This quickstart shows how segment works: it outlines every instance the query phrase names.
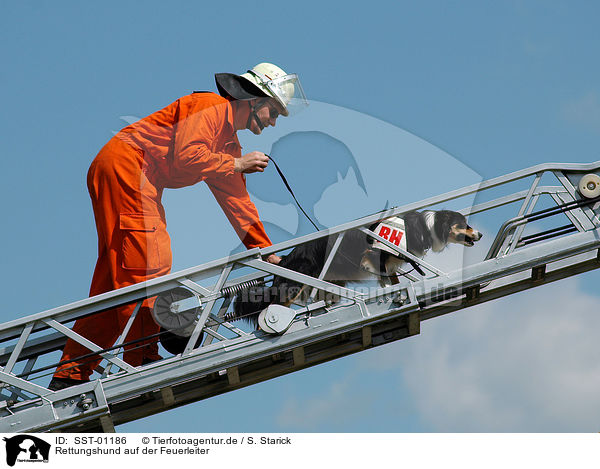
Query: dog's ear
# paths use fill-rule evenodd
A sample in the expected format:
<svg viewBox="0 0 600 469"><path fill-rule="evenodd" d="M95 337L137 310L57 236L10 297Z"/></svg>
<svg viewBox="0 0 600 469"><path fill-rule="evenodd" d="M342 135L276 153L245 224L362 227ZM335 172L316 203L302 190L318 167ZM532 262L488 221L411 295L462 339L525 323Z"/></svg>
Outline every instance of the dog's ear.
<svg viewBox="0 0 600 469"><path fill-rule="evenodd" d="M414 212L409 212L403 215L405 221L407 241L407 248L409 252L421 254L431 247L433 241L424 217L421 213L412 211Z"/></svg>
<svg viewBox="0 0 600 469"><path fill-rule="evenodd" d="M439 211L435 212L435 216L434 229L437 239L441 241L444 245L448 244L449 237L452 231L452 226L458 222L455 217L455 212L444 210Z"/></svg>

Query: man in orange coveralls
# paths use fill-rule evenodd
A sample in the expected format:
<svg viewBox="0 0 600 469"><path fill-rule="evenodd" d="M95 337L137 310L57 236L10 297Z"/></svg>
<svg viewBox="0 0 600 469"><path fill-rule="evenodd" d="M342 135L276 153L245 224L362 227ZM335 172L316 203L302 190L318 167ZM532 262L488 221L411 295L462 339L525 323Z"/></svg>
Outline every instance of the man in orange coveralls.
<svg viewBox="0 0 600 469"><path fill-rule="evenodd" d="M170 273L172 259L169 236L161 197L164 188L180 188L205 180L241 240L248 249L272 245L246 190L244 173L263 172L268 163L267 155L256 151L242 155L236 132L246 128L259 135L265 127L274 126L279 115L287 116L293 103L307 103L296 74L288 74L273 64L261 63L241 76L223 73L214 75L219 93L195 92L123 129L104 146L91 164L87 181L98 233L98 258L91 285L90 296L96 295ZM131 304L78 320L73 327L74 331L103 348L111 347L124 329L135 305ZM50 390L58 390L87 381L101 360L99 356L89 357L90 350L72 340L68 340L59 366L49 386ZM159 332L159 326L152 320L151 309L154 300L145 300L138 313L125 341L136 340ZM123 359L134 367L160 359L156 340L148 340L126 348ZM280 257L271 254L266 260L278 264Z"/></svg>

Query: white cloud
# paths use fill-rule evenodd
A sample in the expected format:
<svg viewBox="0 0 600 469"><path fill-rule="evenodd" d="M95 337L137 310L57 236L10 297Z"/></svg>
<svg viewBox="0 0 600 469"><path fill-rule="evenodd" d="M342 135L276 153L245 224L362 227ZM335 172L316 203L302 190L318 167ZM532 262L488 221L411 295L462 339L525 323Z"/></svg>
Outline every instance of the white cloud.
<svg viewBox="0 0 600 469"><path fill-rule="evenodd" d="M435 431L487 431L491 432L570 431L599 431L600 425L597 416L600 411L600 353L597 336L600 329L600 299L581 292L576 278L560 282L422 323L421 334L410 341L401 341L383 348L364 358L363 366L400 374L414 398L414 403L423 420Z"/></svg>
<svg viewBox="0 0 600 469"><path fill-rule="evenodd" d="M352 391L355 375L351 372L343 380L331 383L328 390L316 396L288 396L279 412L277 419L279 425L284 429L291 428L295 431L318 431L326 421L341 431L344 422L358 418L364 417L365 409L363 399Z"/></svg>

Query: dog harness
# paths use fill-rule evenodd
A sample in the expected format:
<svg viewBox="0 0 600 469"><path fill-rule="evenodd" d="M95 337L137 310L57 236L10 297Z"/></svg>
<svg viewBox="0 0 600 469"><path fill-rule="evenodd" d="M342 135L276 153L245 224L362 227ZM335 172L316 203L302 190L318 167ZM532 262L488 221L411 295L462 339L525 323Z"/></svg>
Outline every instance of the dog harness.
<svg viewBox="0 0 600 469"><path fill-rule="evenodd" d="M399 217L393 217L383 221L375 228L374 233L389 241L393 244L406 251L407 250L406 233L405 224L403 219ZM395 255L398 254L391 248L379 241L375 240L373 244L373 248L384 250Z"/></svg>

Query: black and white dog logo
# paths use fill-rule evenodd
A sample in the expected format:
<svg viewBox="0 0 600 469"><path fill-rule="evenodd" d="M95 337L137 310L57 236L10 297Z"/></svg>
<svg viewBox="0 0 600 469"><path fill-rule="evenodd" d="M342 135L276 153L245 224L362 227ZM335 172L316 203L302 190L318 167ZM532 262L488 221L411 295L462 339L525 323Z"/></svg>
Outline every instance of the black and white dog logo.
<svg viewBox="0 0 600 469"><path fill-rule="evenodd" d="M51 445L45 441L37 437L23 434L25 435L19 435L9 438L4 438L6 446L6 459L8 466L14 466L17 461L22 462L48 462Z"/></svg>

